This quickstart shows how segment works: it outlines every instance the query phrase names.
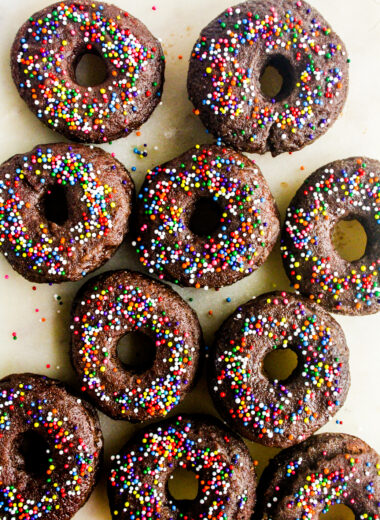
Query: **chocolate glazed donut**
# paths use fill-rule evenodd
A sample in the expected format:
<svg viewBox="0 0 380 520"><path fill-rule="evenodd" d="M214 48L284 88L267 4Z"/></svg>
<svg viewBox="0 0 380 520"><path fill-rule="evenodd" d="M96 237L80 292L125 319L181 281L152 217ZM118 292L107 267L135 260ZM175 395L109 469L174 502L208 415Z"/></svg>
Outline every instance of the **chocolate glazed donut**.
<svg viewBox="0 0 380 520"><path fill-rule="evenodd" d="M41 121L54 130L75 141L98 143L114 140L127 135L146 121L160 101L164 79L164 67L163 52L159 42L140 21L116 6L91 0L73 0L56 3L34 14L18 31L11 52L11 66L13 79L20 95ZM85 54L94 54L102 60L105 68L105 79L98 85L91 86L79 85L76 76L76 65Z"/></svg>
<svg viewBox="0 0 380 520"><path fill-rule="evenodd" d="M167 415L192 388L197 373L202 337L200 326L195 313L180 296L168 287L137 272L125 271L106 272L90 280L81 288L74 301L72 312L72 335L71 356L73 365L82 383L82 389L103 412L113 418L138 422ZM117 346L120 339L130 332L139 332L149 338L152 346L151 363L139 369L124 365L118 357Z"/></svg>
<svg viewBox="0 0 380 520"><path fill-rule="evenodd" d="M37 283L73 281L81 279L89 272L99 267L112 256L123 240L126 233L134 199L134 184L127 170L111 155L98 148L62 143L37 146L28 153L15 155L0 166L0 249L14 269L27 279Z"/></svg>
<svg viewBox="0 0 380 520"><path fill-rule="evenodd" d="M256 480L254 466L247 449L241 440L216 420L206 416L188 416L184 415L154 425L141 431L123 447L119 454L111 458L111 467L108 484L108 494L113 519L127 520L149 518L164 520L198 520L217 519L250 520L256 499ZM194 472L199 484L198 493L194 500L177 501L170 496L168 489L168 482L174 471L179 468Z"/></svg>
<svg viewBox="0 0 380 520"><path fill-rule="evenodd" d="M258 166L245 156L231 149L214 144L210 145L198 145L176 158L148 172L138 197L137 236L134 243L141 262L149 269L150 274L156 274L162 279L167 279L184 286L203 287L221 287L232 284L255 271L267 258L275 245L279 232L279 215L277 207L268 185Z"/></svg>
<svg viewBox="0 0 380 520"><path fill-rule="evenodd" d="M261 295L241 306L227 319L217 333L214 347L209 359L209 387L217 409L234 430L251 440L272 447L287 447L304 440L336 414L345 401L350 384L349 353L344 334L339 324L322 308L306 299L287 292L275 292ZM264 360L268 353L291 349L297 355L297 364L292 373L284 380L271 379L265 371Z"/></svg>
<svg viewBox="0 0 380 520"><path fill-rule="evenodd" d="M261 477L257 494L259 498L254 520L293 520L304 519L317 520L333 506L337 504L344 504L353 511L356 520L376 520L380 518L380 456L360 438L345 434L325 433L310 438L304 442L281 452L271 461Z"/></svg>
<svg viewBox="0 0 380 520"><path fill-rule="evenodd" d="M334 33L319 12L302 0L258 0L245 2L227 9L203 29L192 51L188 75L188 87L189 97L207 129L237 150L255 153L271 152L274 157L281 153L299 150L325 133L338 117L344 105L348 90L348 64L346 49L340 38ZM260 81L268 65L278 70L283 81L279 92L272 97L267 97L261 87Z"/></svg>
<svg viewBox="0 0 380 520"><path fill-rule="evenodd" d="M343 160L335 161L320 168L305 180L288 207L281 237L281 248L284 266L294 288L332 312L353 315L363 315L377 313L380 309L380 292L379 279L380 257L380 162L375 160L363 157L354 157ZM335 249L332 240L332 233L336 224L340 221L357 219L365 229L367 236L367 243L364 256L355 261L348 261L342 258Z"/></svg>
<svg viewBox="0 0 380 520"><path fill-rule="evenodd" d="M97 482L99 468L102 462L103 440L96 411L87 403L70 394L62 383L43 376L32 374L13 374L0 380L0 517L4 520L24 519L35 520L46 518L50 520L69 520L86 502Z"/></svg>

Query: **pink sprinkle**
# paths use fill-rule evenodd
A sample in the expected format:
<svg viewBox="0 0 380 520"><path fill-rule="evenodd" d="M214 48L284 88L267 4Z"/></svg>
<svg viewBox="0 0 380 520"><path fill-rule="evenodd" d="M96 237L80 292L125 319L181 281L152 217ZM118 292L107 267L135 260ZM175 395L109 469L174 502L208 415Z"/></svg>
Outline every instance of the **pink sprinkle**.
<svg viewBox="0 0 380 520"><path fill-rule="evenodd" d="M9 275L5 275L4 277L5 279L9 279Z"/></svg>
<svg viewBox="0 0 380 520"><path fill-rule="evenodd" d="M152 10L155 11L157 10L157 7L156 6L152 6Z"/></svg>
<svg viewBox="0 0 380 520"><path fill-rule="evenodd" d="M39 309L37 308L36 307L35 312L39 312Z"/></svg>

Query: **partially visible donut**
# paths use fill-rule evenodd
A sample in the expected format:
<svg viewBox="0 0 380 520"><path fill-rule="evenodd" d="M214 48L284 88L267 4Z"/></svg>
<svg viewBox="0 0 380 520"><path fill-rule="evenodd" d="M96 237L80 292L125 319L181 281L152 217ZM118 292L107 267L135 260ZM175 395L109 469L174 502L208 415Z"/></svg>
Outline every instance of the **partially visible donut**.
<svg viewBox="0 0 380 520"><path fill-rule="evenodd" d="M108 484L108 492L112 518L123 520L137 520L151 518L163 520L206 520L211 519L250 520L256 500L256 480L254 466L247 449L241 440L216 420L205 416L188 416L184 415L156 424L140 432L122 448L118 455L111 457L111 469ZM194 500L177 501L170 496L168 489L168 482L174 471L179 468L194 472L199 484L198 493Z"/></svg>
<svg viewBox="0 0 380 520"><path fill-rule="evenodd" d="M253 272L264 262L275 245L279 232L279 213L271 192L258 166L249 159L231 149L215 145L198 145L178 157L148 172L138 197L137 238L134 243L141 261L150 272L184 286L203 287L220 287L234 283ZM216 227L209 232L205 232L208 216L204 217L201 233L195 233L192 228L192 219L198 205L204 201L213 203L217 215L211 214L210 219L215 218Z"/></svg>
<svg viewBox="0 0 380 520"><path fill-rule="evenodd" d="M318 11L302 0L256 0L242 3L227 9L204 28L192 51L188 75L188 90L191 101L206 127L216 136L221 137L225 143L238 150L259 153L271 152L275 156L281 153L296 151L313 142L327 131L340 114L346 99L348 90L348 59L344 44ZM267 66L276 67L283 79L281 90L272 98L265 95L261 88L260 80Z"/></svg>
<svg viewBox="0 0 380 520"><path fill-rule="evenodd" d="M362 315L375 313L380 310L380 162L375 160L363 157L354 157L343 160L335 161L322 167L308 177L299 189L288 207L282 233L281 248L284 266L294 288L332 312L353 315ZM367 245L363 258L350 262L342 258L335 249L331 239L334 227L339 221L357 219L365 229L367 236Z"/></svg>
<svg viewBox="0 0 380 520"><path fill-rule="evenodd" d="M234 430L251 440L268 446L285 447L299 443L325 424L343 405L350 385L349 354L343 330L337 322L322 308L306 299L287 292L266 293L239 307L225 322L217 333L214 347L209 359L209 387L217 409ZM297 355L298 364L291 375L284 381L270 379L264 368L264 359L271 351L289 348Z"/></svg>
<svg viewBox="0 0 380 520"><path fill-rule="evenodd" d="M29 520L69 520L82 507L89 497L97 481L99 469L102 462L103 440L99 422L96 412L91 406L70 394L62 383L43 376L32 374L13 374L0 380L0 517L4 520L24 519Z"/></svg>
<svg viewBox="0 0 380 520"><path fill-rule="evenodd" d="M20 95L30 108L43 123L72 140L96 143L114 140L127 135L147 120L161 99L164 77L163 51L159 42L140 21L121 9L111 4L89 0L70 0L53 4L32 15L18 31L11 52L11 67L13 79ZM76 77L76 66L84 54L95 54L104 61L106 77L98 86L79 85Z"/></svg>
<svg viewBox="0 0 380 520"><path fill-rule="evenodd" d="M61 282L78 280L107 261L121 244L128 229L128 222L134 198L134 185L127 170L111 155L98 148L61 143L37 146L30 152L14 156L0 166L0 249L14 269L27 279L34 282Z"/></svg>
<svg viewBox="0 0 380 520"><path fill-rule="evenodd" d="M345 434L326 433L311 437L303 443L280 452L269 464L261 478L257 494L258 498L257 513L254 517L255 520L295 520L304 519L317 520L333 506L337 504L344 504L353 511L356 520L378 520L380 516L380 456L360 438Z"/></svg>
<svg viewBox="0 0 380 520"><path fill-rule="evenodd" d="M202 335L196 314L180 296L168 287L137 272L125 271L116 271L105 273L88 281L77 294L72 309L72 334L71 357L73 365L82 383L82 389L103 412L113 418L137 422L165 416L179 403L192 387L197 373ZM138 331L151 339L154 350L152 365L140 371L124 365L118 357L117 348L118 342L125 334Z"/></svg>

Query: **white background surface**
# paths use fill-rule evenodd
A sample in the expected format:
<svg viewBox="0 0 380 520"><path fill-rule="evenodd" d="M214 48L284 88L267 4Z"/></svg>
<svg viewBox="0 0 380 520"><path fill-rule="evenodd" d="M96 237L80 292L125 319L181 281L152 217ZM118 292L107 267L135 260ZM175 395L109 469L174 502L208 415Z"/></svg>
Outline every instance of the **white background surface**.
<svg viewBox="0 0 380 520"><path fill-rule="evenodd" d="M274 159L269 154L255 157L267 180L278 203L282 216L292 196L305 178L319 167L333 160L361 154L380 160L379 136L380 106L379 84L380 28L380 0L313 0L312 4L320 11L347 45L351 60L349 96L342 115L331 129L312 145L292 155L284 154ZM213 18L230 5L231 0L114 0L118 5L141 19L156 36L161 38L167 59L166 80L162 103L141 130L141 136L133 135L102 147L112 153L130 169L135 166L134 180L139 189L146 170L181 153L194 144L211 141L200 122L192 113L192 107L187 98L186 83L188 59L193 45L201 29ZM31 284L15 273L1 255L0 263L0 378L12 372L33 371L77 384L68 357L69 342L68 323L71 301L82 282L48 286ZM348 398L342 410L322 430L350 433L359 436L380 452L380 403L379 392L380 354L380 315L359 318L337 317L345 332L350 349L352 382ZM37 144L64 140L41 124L19 97L10 77L9 51L17 29L32 13L48 5L49 0L0 0L0 163L17 153L28 151ZM255 273L235 285L216 292L176 288L185 299L194 298L190 303L198 313L208 344L212 341L213 333L227 316L241 303L253 296L269 290L289 288L277 246L267 262ZM137 428L125 422L117 422L101 416L105 440L106 465L111 453L115 453ZM76 520L84 519L101 520L110 518L103 476L102 481L84 508L75 516ZM196 388L174 412L193 411L215 413L206 390L204 377ZM124 245L100 271L125 267L141 269L128 245ZM276 451L247 442L254 458L258 460L260 474L267 461ZM148 152L146 159L140 159L133 151L135 146Z"/></svg>

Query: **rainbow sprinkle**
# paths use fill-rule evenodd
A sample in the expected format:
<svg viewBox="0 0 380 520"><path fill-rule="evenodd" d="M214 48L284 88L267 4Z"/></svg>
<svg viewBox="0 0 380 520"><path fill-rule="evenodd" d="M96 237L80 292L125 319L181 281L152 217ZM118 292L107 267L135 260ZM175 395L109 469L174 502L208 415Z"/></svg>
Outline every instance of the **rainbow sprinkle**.
<svg viewBox="0 0 380 520"><path fill-rule="evenodd" d="M283 446L285 440L289 440L291 444L303 440L313 432L326 412L330 415L334 414L344 401L346 392L342 386L341 375L345 380L348 359L340 359L335 355L338 351L335 343L337 332L326 323L324 319L308 310L303 302L296 299L291 295L284 292L277 295L268 295L257 301L253 300L248 308L238 308L233 317L233 323L241 327L241 338L229 339L229 350L224 350L223 346L228 336L228 328L222 332L221 348L216 343L214 392L222 402L227 399L224 410L228 416L250 435L262 440L271 439ZM267 378L257 378L256 370L262 370L262 352L258 350L260 343L264 345L267 339L275 350L290 348L297 354L298 360L296 375L285 381L271 380ZM292 432L293 428L300 433L296 439ZM291 314L290 320L285 315Z"/></svg>
<svg viewBox="0 0 380 520"><path fill-rule="evenodd" d="M252 144L268 136L270 127L278 133L278 139L285 141L297 133L312 141L330 121L328 114L332 107L343 102L342 96L345 71L337 65L335 56L345 56L345 50L325 23L310 17L306 2L286 2L292 9L268 6L266 15L254 12L255 2L228 8L216 22L218 26L213 33L205 30L193 50L192 59L204 64L199 75L203 74L207 87L203 99L194 94L198 104L194 112L233 120L236 127L240 118L242 128L234 133L234 137L243 137ZM293 92L282 101L275 98L267 100L263 95L251 64L260 51L270 57L282 55L291 56L300 64L294 84ZM307 11L304 19L301 10ZM247 132L247 121L251 122ZM259 2L258 12L262 6Z"/></svg>
<svg viewBox="0 0 380 520"><path fill-rule="evenodd" d="M231 520L230 511L243 510L247 507L249 487L250 470L244 464L238 452L231 455L228 451L229 436L224 433L225 450L221 451L211 448L215 442L214 437L207 439L191 419L178 417L172 423L160 426L144 434L135 449L111 457L112 468L110 473L109 482L117 503L123 503L123 509L112 509L113 518L120 517L131 520L157 518L192 520L198 519ZM193 471L199 483L198 501L195 515L182 513L175 501L171 499L165 487L158 485L159 481L169 478L170 474L178 467ZM236 499L237 504L232 501L232 487L236 490L237 485L236 480L240 478L239 487L246 486ZM243 479L244 467L249 478ZM219 433L223 439L223 432Z"/></svg>
<svg viewBox="0 0 380 520"><path fill-rule="evenodd" d="M374 244L371 252L367 251L363 258L351 263L334 259L335 251L326 256L327 245L319 241L318 228L323 221L328 228L337 219L358 215L362 218L370 220L370 229L380 223L380 182L379 173L373 169L374 164L367 165L365 160L352 158L350 168L336 169L332 163L306 180L298 205L291 204L287 210L281 248L283 259L295 289L307 294L315 301L323 305L330 304L335 311L344 311L348 308L371 311L371 306L378 306L380 302L379 271L380 260ZM374 229L371 241L376 243Z"/></svg>
<svg viewBox="0 0 380 520"><path fill-rule="evenodd" d="M79 255L81 250L85 250L97 241L103 240L111 230L115 203L112 201L114 188L101 182L99 176L100 172L94 164L68 146L66 153L55 153L54 148L37 148L31 153L20 157L13 173L8 173L7 164L0 169L0 245L3 249L5 256L12 256L22 259L27 267L37 273L56 275L65 279L70 259ZM40 211L38 215L40 219L39 228L33 220L33 229L27 228L28 215L36 212L34 191L44 193L52 184L65 187L69 190L78 184L83 190L81 200L84 210L79 221L71 223L70 227L62 226L52 232L50 224ZM32 186L31 203L26 195Z"/></svg>
<svg viewBox="0 0 380 520"><path fill-rule="evenodd" d="M377 484L373 480L373 474L380 476L380 463L375 464L371 460L364 461L365 455L343 454L338 461L334 458L329 461L329 453L321 451L317 465L319 470L309 473L305 467L306 474L302 473L305 463L302 458L288 461L283 486L288 486L287 478L297 479L299 483L299 488L289 500L289 488L282 490L278 484L274 489L275 493L271 501L266 504L267 511L276 507L277 512L281 507L286 508L289 519L300 520L313 520L320 515L328 512L333 505L344 504L353 509L357 518L361 520L379 520L380 503L376 497ZM371 511L363 512L363 505L354 496L359 495L358 486L362 488L361 492L368 508L371 507ZM271 515L269 511L264 517L267 520L276 520L276 515Z"/></svg>
<svg viewBox="0 0 380 520"><path fill-rule="evenodd" d="M75 347L81 356L80 369L82 373L82 390L95 394L97 399L107 404L112 403L117 406L119 416L127 418L143 413L146 418L166 415L180 402L184 390L192 382L188 380L189 369L193 364L195 348L191 343L191 335L186 330L188 325L180 322L165 309L162 296L154 296L150 294L153 282L149 282L148 293L144 288L144 283L131 284L124 281L122 272L117 283L108 280L100 286L95 284L88 299L82 301L74 315L72 328ZM120 338L127 333L139 330L153 336L160 367L159 371L147 371L144 375L132 374L127 379L123 378L123 373L126 369L113 362L110 353L111 346L107 346L106 337ZM108 391L110 374L117 386ZM92 312L87 312L86 303L90 303L97 309ZM159 286L158 292L163 292Z"/></svg>
<svg viewBox="0 0 380 520"><path fill-rule="evenodd" d="M224 148L216 149L198 145L191 157L191 163L182 162L178 168L158 167L147 173L146 179L138 198L143 217L139 235L133 243L144 266L163 279L170 270L170 266L181 267L181 277L174 282L181 283L184 279L189 284L196 287L207 286L207 280L214 274L230 271L238 274L240 278L251 273L257 268L271 232L267 220L269 216L266 206L272 204L271 196L259 169L245 164L230 150ZM202 197L209 197L220 205L221 210L220 225L216 232L205 238L194 240L194 236L187 226L190 216L188 206L192 212L194 202ZM183 207L177 202L186 195L185 205ZM247 168L252 168L250 180L246 172Z"/></svg>
<svg viewBox="0 0 380 520"><path fill-rule="evenodd" d="M158 82L153 82L151 89L141 90L141 83L145 72L152 62L156 61L161 50L157 41L157 47L148 48L136 38L129 28L134 23L128 21L129 14L120 10L112 19L108 13L111 8L96 2L72 3L62 2L51 7L51 12L37 13L35 18L31 17L17 45L17 61L19 65L16 83L22 94L30 101L37 116L54 129L73 133L81 140L88 140L88 133L93 137L95 132L97 142L107 141L107 133L116 123L118 134L124 130L126 136L133 129L133 116L141 107L142 101L153 96L160 96ZM79 36L83 42L82 53L98 53L107 64L108 78L104 83L96 87L80 87L71 75L73 57L78 55L78 50L71 43L77 41Z"/></svg>
<svg viewBox="0 0 380 520"><path fill-rule="evenodd" d="M3 481L2 469L0 465L0 513L2 518L30 520L37 520L52 514L55 519L57 514L65 516L70 506L70 502L77 504L83 494L83 489L88 491L89 483L98 464L99 453L91 450L77 432L77 426L73 426L72 419L59 415L59 411L48 400L35 398L31 395L34 391L33 384L20 383L13 389L0 391L0 441L5 443L8 436L13 437L12 427L14 421L18 424L23 421L28 430L41 434L45 439L48 435L50 449L46 476L41 478L40 487L41 492L37 501L28 497L28 488L21 491Z"/></svg>

